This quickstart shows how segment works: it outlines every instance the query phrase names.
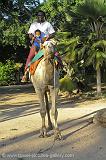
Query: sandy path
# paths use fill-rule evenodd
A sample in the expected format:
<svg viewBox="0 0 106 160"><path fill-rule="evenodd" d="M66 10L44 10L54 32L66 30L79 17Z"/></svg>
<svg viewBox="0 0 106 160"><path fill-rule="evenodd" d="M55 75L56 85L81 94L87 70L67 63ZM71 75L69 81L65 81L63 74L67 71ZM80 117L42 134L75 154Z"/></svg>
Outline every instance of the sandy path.
<svg viewBox="0 0 106 160"><path fill-rule="evenodd" d="M53 131L50 132L50 137L43 139L38 137L41 124L41 119L39 113L39 105L37 97L31 85L27 85L22 87L21 86L13 87L0 87L0 149L1 159L21 159L25 160L30 159L58 159L83 160L81 159L88 160L106 160L106 129L96 125L90 122L90 118L95 114L97 110L101 109L106 107L106 99L90 101L86 101L82 100L82 101L76 103L68 99L60 98L61 106L60 104L58 108L59 114L58 120L59 124L63 137L62 141L53 142Z"/></svg>

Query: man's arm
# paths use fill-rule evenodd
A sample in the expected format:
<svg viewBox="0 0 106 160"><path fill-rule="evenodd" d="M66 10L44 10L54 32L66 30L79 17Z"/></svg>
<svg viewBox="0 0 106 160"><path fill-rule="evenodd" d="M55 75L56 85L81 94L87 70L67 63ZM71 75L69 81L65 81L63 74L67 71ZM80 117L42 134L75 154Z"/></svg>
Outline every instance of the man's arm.
<svg viewBox="0 0 106 160"><path fill-rule="evenodd" d="M47 31L48 29L48 36L47 40L48 40L55 37L55 31L52 25L48 22L47 23L48 27Z"/></svg>
<svg viewBox="0 0 106 160"><path fill-rule="evenodd" d="M34 36L31 32L31 34L29 34L29 37L31 45L33 44L34 40Z"/></svg>
<svg viewBox="0 0 106 160"><path fill-rule="evenodd" d="M55 33L51 33L53 34L49 34L46 39L46 40L50 40L50 39L55 37Z"/></svg>
<svg viewBox="0 0 106 160"><path fill-rule="evenodd" d="M32 34L33 33L29 34L29 38L31 39L35 36Z"/></svg>
<svg viewBox="0 0 106 160"><path fill-rule="evenodd" d="M55 33L53 33L49 35L49 39L54 38L55 37Z"/></svg>

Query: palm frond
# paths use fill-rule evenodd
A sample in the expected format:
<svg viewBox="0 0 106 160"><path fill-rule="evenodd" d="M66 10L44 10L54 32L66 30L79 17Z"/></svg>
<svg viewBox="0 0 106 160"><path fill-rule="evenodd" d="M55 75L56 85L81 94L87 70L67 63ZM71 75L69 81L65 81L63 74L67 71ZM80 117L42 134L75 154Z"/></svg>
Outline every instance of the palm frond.
<svg viewBox="0 0 106 160"><path fill-rule="evenodd" d="M85 65L88 66L91 64L93 64L94 60L95 62L95 57L96 53L94 51L90 50L89 51L88 53L89 55L85 61Z"/></svg>
<svg viewBox="0 0 106 160"><path fill-rule="evenodd" d="M77 8L77 12L82 15L95 20L96 17L96 19L101 16L105 17L106 15L106 1L102 0L85 0L83 3L79 4Z"/></svg>
<svg viewBox="0 0 106 160"><path fill-rule="evenodd" d="M92 51L94 48L94 50L101 51L105 53L106 53L106 40L100 40L94 43L93 44L91 47Z"/></svg>
<svg viewBox="0 0 106 160"><path fill-rule="evenodd" d="M79 48L78 54L78 58L81 59L83 58L86 50L88 46L86 45L84 45L80 50Z"/></svg>
<svg viewBox="0 0 106 160"><path fill-rule="evenodd" d="M101 40L96 42L91 46L94 47L102 45L100 46L106 46L106 40Z"/></svg>

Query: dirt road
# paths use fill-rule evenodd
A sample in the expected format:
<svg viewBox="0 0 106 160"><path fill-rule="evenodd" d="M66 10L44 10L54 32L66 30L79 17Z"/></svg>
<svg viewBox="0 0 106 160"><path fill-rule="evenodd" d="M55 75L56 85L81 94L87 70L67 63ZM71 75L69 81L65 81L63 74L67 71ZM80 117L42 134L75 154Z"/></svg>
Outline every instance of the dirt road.
<svg viewBox="0 0 106 160"><path fill-rule="evenodd" d="M39 105L37 97L32 86L30 85L25 85L23 86L0 87L0 155L0 159L13 159L17 160L44 159L61 160L59 159L68 160L106 160L106 128L103 128L93 123L92 123L91 119L96 112L96 111L106 107L106 99L96 100L91 101L91 100L87 101L79 97L79 101L74 101L73 99L65 98L61 96L59 101L60 101L58 108L59 115L58 118L59 126L64 140L58 141L53 142L53 131L50 132L50 137L44 139L39 137L39 131L41 124L41 120L39 112Z"/></svg>

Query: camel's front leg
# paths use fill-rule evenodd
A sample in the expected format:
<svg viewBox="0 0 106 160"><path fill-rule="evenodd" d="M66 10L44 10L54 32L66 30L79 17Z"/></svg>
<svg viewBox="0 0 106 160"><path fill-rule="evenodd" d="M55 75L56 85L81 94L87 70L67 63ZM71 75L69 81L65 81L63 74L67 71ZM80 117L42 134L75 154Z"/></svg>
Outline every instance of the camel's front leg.
<svg viewBox="0 0 106 160"><path fill-rule="evenodd" d="M48 98L47 92L45 90L45 101L46 109L48 120L48 131L53 129L51 120L50 115L50 108Z"/></svg>
<svg viewBox="0 0 106 160"><path fill-rule="evenodd" d="M56 99L58 91L58 89L53 88L55 87L50 87L50 91L52 103L51 112L52 121L54 126L54 140L58 140L56 139L61 140L62 138L61 133L58 127L57 121L58 115L58 113L56 105Z"/></svg>
<svg viewBox="0 0 106 160"><path fill-rule="evenodd" d="M40 90L41 91L37 91L37 93L40 103L40 113L42 120L42 127L40 133L40 137L45 138L43 137L47 137L47 132L45 122L46 111L46 107L44 101L44 92Z"/></svg>

